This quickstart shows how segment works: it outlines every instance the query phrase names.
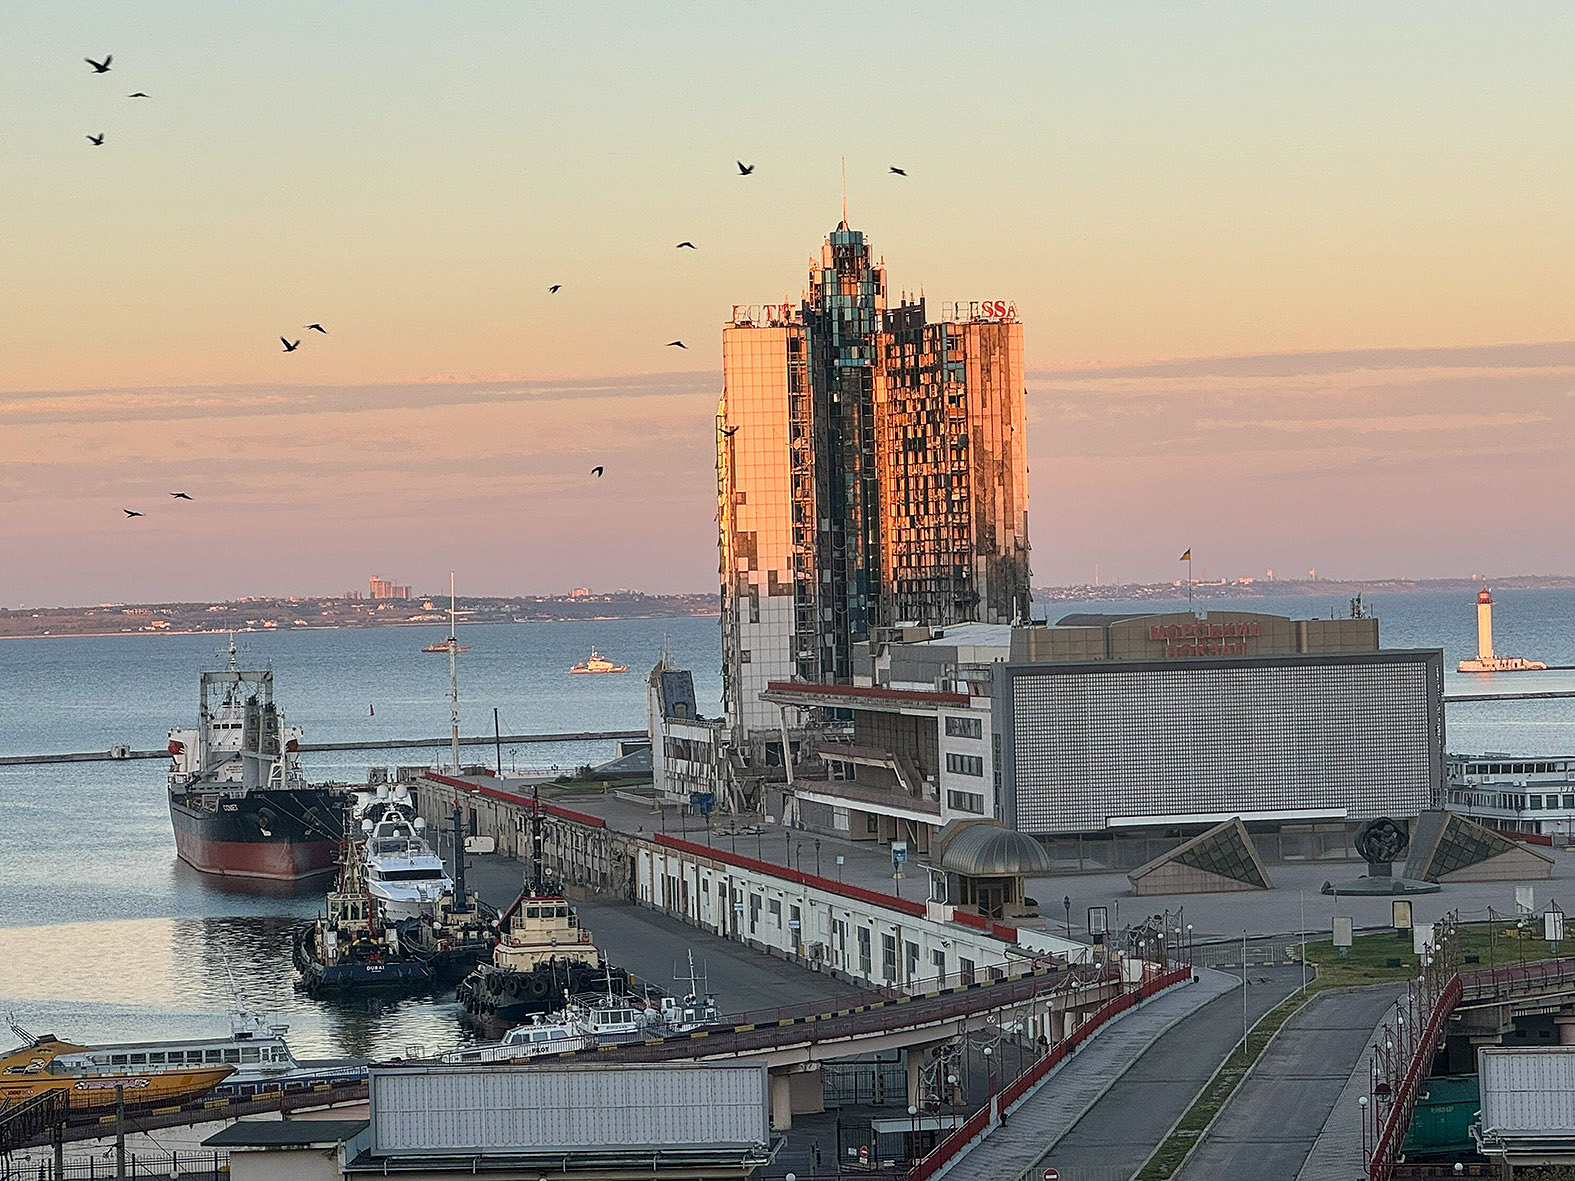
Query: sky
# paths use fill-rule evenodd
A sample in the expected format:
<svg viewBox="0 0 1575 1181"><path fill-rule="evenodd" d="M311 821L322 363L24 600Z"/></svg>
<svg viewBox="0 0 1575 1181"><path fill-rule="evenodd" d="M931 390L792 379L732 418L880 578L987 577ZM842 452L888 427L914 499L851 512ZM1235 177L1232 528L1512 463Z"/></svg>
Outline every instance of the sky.
<svg viewBox="0 0 1575 1181"><path fill-rule="evenodd" d="M885 259L891 288L941 300L1013 299L1025 324L1034 583L1170 580L1189 546L1198 576L1428 577L1574 571L1575 437L1574 9L1565 4L531 4L147 3L10 5L0 15L0 605L342 593L374 573L437 590L452 568L472 594L556 593L578 585L706 592L717 584L713 435L722 325L733 304L792 301L839 210L845 159L849 217Z"/></svg>

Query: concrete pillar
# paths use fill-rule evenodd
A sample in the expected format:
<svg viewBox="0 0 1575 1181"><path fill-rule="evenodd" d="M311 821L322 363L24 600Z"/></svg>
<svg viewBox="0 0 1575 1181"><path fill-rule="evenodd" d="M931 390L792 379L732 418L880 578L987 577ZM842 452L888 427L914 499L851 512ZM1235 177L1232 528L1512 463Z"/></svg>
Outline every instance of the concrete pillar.
<svg viewBox="0 0 1575 1181"><path fill-rule="evenodd" d="M907 1105L923 1107L922 1086L922 1076L925 1047L919 1046L911 1046L904 1051L906 1066L906 1079Z"/></svg>
<svg viewBox="0 0 1575 1181"><path fill-rule="evenodd" d="M823 1079L820 1067L816 1065L808 1070L796 1071L788 1075L790 1086L792 1114L817 1114L825 1111Z"/></svg>
<svg viewBox="0 0 1575 1181"><path fill-rule="evenodd" d="M769 1074L769 1092L772 1130L784 1132L792 1128L792 1095L791 1076L784 1071L774 1071Z"/></svg>
<svg viewBox="0 0 1575 1181"><path fill-rule="evenodd" d="M1502 1036L1497 1034L1473 1035L1468 1040L1471 1047L1472 1069L1479 1070L1480 1066L1476 1052L1483 1048L1496 1048L1502 1044Z"/></svg>
<svg viewBox="0 0 1575 1181"><path fill-rule="evenodd" d="M1559 1015L1554 1017L1554 1023L1557 1029L1559 1042L1560 1045L1575 1045L1575 1015Z"/></svg>

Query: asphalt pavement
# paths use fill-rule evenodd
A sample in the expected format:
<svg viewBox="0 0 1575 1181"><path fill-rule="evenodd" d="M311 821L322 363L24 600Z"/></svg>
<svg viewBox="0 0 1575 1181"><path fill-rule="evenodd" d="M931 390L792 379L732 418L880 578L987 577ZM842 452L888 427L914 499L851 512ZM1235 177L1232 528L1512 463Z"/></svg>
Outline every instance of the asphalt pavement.
<svg viewBox="0 0 1575 1181"><path fill-rule="evenodd" d="M1396 985L1328 992L1317 996L1288 1020L1224 1107L1176 1177L1182 1181L1295 1181L1324 1129L1346 1083L1372 1037L1374 1026L1401 990ZM1348 1129L1353 1138L1359 1134L1354 1125Z"/></svg>
<svg viewBox="0 0 1575 1181"><path fill-rule="evenodd" d="M1239 986L1210 1002L1159 1037L1060 1140L1049 1146L1035 1168L1055 1166L1062 1181L1107 1181L1112 1178L1128 1178L1141 1167L1242 1037L1242 994ZM1247 995L1247 1020L1251 1024L1302 985L1300 966L1249 967ZM1256 1172L1241 1175L1259 1181L1270 1181L1275 1174Z"/></svg>
<svg viewBox="0 0 1575 1181"><path fill-rule="evenodd" d="M596 898L573 903L596 944L612 963L675 995L688 991L688 952L693 951L696 972L724 1014L846 998L848 1003L860 1003L869 996L846 982L722 938L646 907L611 899ZM502 909L518 896L523 878L523 864L505 856L473 856L467 860L467 884L479 891L485 901ZM828 1009L844 1007L828 1004Z"/></svg>

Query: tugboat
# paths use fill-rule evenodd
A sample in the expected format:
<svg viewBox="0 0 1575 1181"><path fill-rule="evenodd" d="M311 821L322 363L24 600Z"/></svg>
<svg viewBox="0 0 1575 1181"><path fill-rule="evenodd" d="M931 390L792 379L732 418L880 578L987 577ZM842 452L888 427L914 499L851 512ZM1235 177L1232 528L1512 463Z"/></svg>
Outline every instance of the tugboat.
<svg viewBox="0 0 1575 1181"><path fill-rule="evenodd" d="M497 911L482 901L478 893L467 890L465 878L463 812L456 806L452 814L452 844L454 859L451 878L444 877L449 887L431 904L422 906L418 913L395 922L401 946L407 954L428 965L435 983L451 984L457 982L489 956L498 940Z"/></svg>
<svg viewBox="0 0 1575 1181"><path fill-rule="evenodd" d="M570 673L577 674L628 673L630 667L626 665L618 665L601 657L593 647L589 659L571 667Z"/></svg>
<svg viewBox="0 0 1575 1181"><path fill-rule="evenodd" d="M337 787L308 785L297 763L301 729L286 726L273 700L273 672L240 670L232 637L226 669L201 673L199 722L196 728L170 730L168 792L177 856L202 873L292 882L333 872L342 797Z"/></svg>
<svg viewBox="0 0 1575 1181"><path fill-rule="evenodd" d="M295 929L291 958L301 978L297 986L312 996L381 992L421 993L429 990L434 976L432 966L406 952L397 926L382 922L366 885L360 852L347 838L335 889L327 895L325 913Z"/></svg>
<svg viewBox="0 0 1575 1181"><path fill-rule="evenodd" d="M469 1016L480 1023L513 1025L562 1007L565 995L594 990L605 980L609 988L630 986L627 971L607 965L563 893L543 875L541 811L538 799L532 820L532 874L521 894L499 919L500 935L489 962L481 963L462 980L455 995Z"/></svg>

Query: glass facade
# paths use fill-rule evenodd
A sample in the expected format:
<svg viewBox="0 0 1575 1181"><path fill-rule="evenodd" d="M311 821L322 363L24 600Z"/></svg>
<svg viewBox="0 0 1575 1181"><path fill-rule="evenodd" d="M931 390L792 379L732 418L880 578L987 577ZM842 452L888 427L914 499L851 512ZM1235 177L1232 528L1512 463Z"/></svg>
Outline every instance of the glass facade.
<svg viewBox="0 0 1575 1181"><path fill-rule="evenodd" d="M717 455L725 704L735 736L775 728L778 712L757 699L768 681L850 682L852 645L869 638L872 629L905 620L935 626L966 620L1008 622L1027 609L1029 590L1022 328L1003 302L984 315L953 323L927 324L922 300L887 313L885 272L862 234L842 223L825 240L801 303L737 307L723 333L724 388L718 412Z"/></svg>
<svg viewBox="0 0 1575 1181"><path fill-rule="evenodd" d="M1193 816L1224 818L1248 813L1315 814L1344 809L1348 820L1382 815L1409 817L1440 803L1442 784L1442 655L1436 651L1397 651L1319 656L1089 664L1020 664L999 666L997 688L999 713L1006 725L1003 769L1011 823L1030 834L1104 831L1112 820Z"/></svg>

